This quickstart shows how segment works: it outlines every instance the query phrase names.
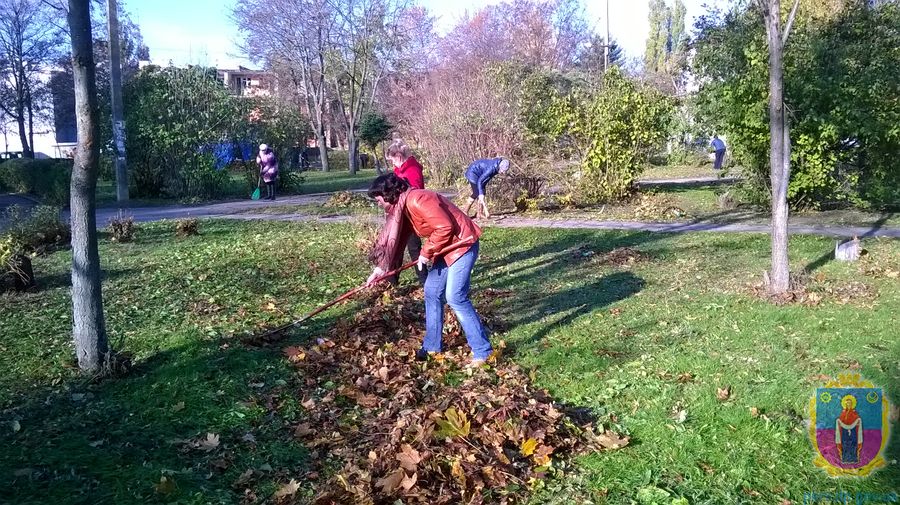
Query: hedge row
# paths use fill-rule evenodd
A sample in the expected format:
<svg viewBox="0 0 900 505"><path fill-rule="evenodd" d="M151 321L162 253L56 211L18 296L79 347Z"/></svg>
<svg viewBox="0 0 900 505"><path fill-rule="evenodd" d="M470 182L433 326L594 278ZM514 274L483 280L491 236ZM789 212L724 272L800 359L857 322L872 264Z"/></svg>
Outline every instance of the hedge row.
<svg viewBox="0 0 900 505"><path fill-rule="evenodd" d="M73 165L72 160L64 159L14 159L0 163L0 186L7 191L32 194L48 204L60 206L68 205L69 200L70 178Z"/></svg>

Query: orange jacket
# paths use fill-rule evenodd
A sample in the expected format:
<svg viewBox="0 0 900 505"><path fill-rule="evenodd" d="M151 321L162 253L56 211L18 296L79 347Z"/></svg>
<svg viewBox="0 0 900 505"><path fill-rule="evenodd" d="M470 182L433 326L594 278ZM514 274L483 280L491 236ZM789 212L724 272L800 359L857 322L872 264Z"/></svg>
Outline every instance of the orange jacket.
<svg viewBox="0 0 900 505"><path fill-rule="evenodd" d="M479 238L482 231L464 212L442 195L432 191L411 189L406 200L405 212L418 236L429 239L422 247L421 256L435 261L437 255L442 256L448 266L464 255ZM448 252L444 249L448 247L452 247Z"/></svg>

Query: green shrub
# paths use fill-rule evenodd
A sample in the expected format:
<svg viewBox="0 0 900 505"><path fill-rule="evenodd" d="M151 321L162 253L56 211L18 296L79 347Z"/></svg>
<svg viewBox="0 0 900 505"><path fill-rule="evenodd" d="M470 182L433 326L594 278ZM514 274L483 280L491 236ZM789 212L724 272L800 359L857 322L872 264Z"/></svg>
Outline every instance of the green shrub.
<svg viewBox="0 0 900 505"><path fill-rule="evenodd" d="M329 171L349 171L349 152L345 150L329 150L328 154Z"/></svg>
<svg viewBox="0 0 900 505"><path fill-rule="evenodd" d="M59 207L41 205L33 208L29 211L15 205L6 209L3 219L11 224L9 229L3 234L10 237L26 251L31 252L41 252L49 248L63 246L69 242L71 235L69 225L60 218L61 211Z"/></svg>
<svg viewBox="0 0 900 505"><path fill-rule="evenodd" d="M581 91L563 100L561 105L563 121L557 123L567 130L583 155L580 170L573 178L577 185L576 192L580 204L590 204L620 199L628 195L635 180L645 167L650 156L665 140L674 113L674 101L652 88L643 85L629 78L617 68L613 68L604 75L603 86L596 89Z"/></svg>
<svg viewBox="0 0 900 505"><path fill-rule="evenodd" d="M71 172L73 164L70 159L13 159L0 164L0 183L11 191L35 195L48 204L63 206L68 204Z"/></svg>
<svg viewBox="0 0 900 505"><path fill-rule="evenodd" d="M287 170L280 170L278 181L279 187L279 191L283 193L292 194L300 193L305 182L305 176L298 170L291 169Z"/></svg>

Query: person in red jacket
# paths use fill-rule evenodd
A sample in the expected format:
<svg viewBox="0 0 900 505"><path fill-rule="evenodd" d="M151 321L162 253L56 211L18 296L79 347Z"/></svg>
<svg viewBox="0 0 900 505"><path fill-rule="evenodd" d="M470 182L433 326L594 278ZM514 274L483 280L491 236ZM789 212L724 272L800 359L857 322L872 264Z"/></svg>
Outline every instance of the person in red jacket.
<svg viewBox="0 0 900 505"><path fill-rule="evenodd" d="M406 181L412 189L425 189L424 182L423 168L416 158L411 154L411 150L407 144L400 139L395 139L388 148L387 152L387 156L394 166L394 173L397 177ZM416 235L411 233L407 246L407 250L411 259L417 259L422 249L422 240ZM427 272L421 270L417 270L417 274L420 284L424 285L427 277Z"/></svg>
<svg viewBox="0 0 900 505"><path fill-rule="evenodd" d="M423 170L422 166L412 154L408 145L400 139L395 139L388 148L387 156L393 164L394 168L394 174L407 181L411 188L416 189L425 189Z"/></svg>

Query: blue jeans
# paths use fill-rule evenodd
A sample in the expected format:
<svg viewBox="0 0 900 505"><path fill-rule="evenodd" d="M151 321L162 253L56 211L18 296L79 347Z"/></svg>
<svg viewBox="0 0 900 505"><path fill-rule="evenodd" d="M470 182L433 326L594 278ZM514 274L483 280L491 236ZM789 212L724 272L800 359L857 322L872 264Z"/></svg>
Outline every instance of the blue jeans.
<svg viewBox="0 0 900 505"><path fill-rule="evenodd" d="M437 260L429 272L424 287L426 315L426 332L423 349L430 352L441 352L443 327L444 304L448 303L456 315L464 332L475 359L487 359L492 352L492 348L480 319L469 298L470 276L479 251L479 243L475 242L465 254L448 267L442 258Z"/></svg>

